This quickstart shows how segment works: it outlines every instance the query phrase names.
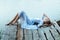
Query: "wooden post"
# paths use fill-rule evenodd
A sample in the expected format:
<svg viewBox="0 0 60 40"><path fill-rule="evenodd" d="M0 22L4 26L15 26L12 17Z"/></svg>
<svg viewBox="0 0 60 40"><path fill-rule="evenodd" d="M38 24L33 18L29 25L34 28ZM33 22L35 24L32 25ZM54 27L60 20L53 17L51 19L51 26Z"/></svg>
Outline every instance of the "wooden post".
<svg viewBox="0 0 60 40"><path fill-rule="evenodd" d="M21 24L19 27L18 21L17 24L17 29L16 36L16 40L22 40L22 31L20 27L21 27Z"/></svg>

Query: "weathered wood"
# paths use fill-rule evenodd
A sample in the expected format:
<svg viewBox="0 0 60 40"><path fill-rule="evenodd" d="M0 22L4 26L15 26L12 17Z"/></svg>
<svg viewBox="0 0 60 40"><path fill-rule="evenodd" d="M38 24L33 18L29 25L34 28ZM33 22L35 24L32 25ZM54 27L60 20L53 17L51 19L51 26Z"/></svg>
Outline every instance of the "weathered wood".
<svg viewBox="0 0 60 40"><path fill-rule="evenodd" d="M9 26L7 27L8 26L5 27L6 29L2 31L2 39L0 40L15 40L16 36L16 26Z"/></svg>
<svg viewBox="0 0 60 40"><path fill-rule="evenodd" d="M52 37L50 32L49 31L49 27L44 28L42 29L46 35L47 39L48 40L54 40L53 37Z"/></svg>
<svg viewBox="0 0 60 40"><path fill-rule="evenodd" d="M32 35L25 35L25 39L23 40L32 40Z"/></svg>
<svg viewBox="0 0 60 40"><path fill-rule="evenodd" d="M17 36L17 40L22 40L23 36L23 34L22 29L19 29L16 36Z"/></svg>
<svg viewBox="0 0 60 40"><path fill-rule="evenodd" d="M32 36L32 30L30 29L24 29L24 34L26 35L30 35L31 34Z"/></svg>
<svg viewBox="0 0 60 40"><path fill-rule="evenodd" d="M28 29L24 29L24 40L32 40L32 30Z"/></svg>
<svg viewBox="0 0 60 40"><path fill-rule="evenodd" d="M33 33L32 37L33 35L33 40L41 40L39 37L39 35L38 30L32 30L32 35Z"/></svg>
<svg viewBox="0 0 60 40"><path fill-rule="evenodd" d="M23 36L23 32L21 28L19 27L21 27L20 23L19 25L17 21L17 29L16 36L16 40L22 40Z"/></svg>
<svg viewBox="0 0 60 40"><path fill-rule="evenodd" d="M39 34L39 38L41 38L41 40L46 40L46 38L44 34L44 32L41 28L39 29L38 30Z"/></svg>
<svg viewBox="0 0 60 40"><path fill-rule="evenodd" d="M21 29L19 25L17 25L17 26L16 39L17 40L60 40L60 33L59 35L60 31L60 27L58 25L54 24L54 26L48 27L44 27L37 29ZM11 28L11 30L12 30L12 29Z"/></svg>
<svg viewBox="0 0 60 40"><path fill-rule="evenodd" d="M55 21L54 24L55 22L54 26L58 33L60 34L60 27L59 26Z"/></svg>
<svg viewBox="0 0 60 40"><path fill-rule="evenodd" d="M60 40L60 36L56 30L52 25L50 29L50 30L53 35L55 39L56 40Z"/></svg>

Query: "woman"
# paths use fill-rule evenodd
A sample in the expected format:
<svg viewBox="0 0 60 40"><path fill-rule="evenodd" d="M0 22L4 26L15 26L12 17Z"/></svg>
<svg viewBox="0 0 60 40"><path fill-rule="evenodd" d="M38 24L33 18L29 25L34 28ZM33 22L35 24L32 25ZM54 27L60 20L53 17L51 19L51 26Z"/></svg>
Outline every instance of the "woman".
<svg viewBox="0 0 60 40"><path fill-rule="evenodd" d="M37 21L39 20L30 20L26 14L24 14L26 13L22 11L21 13L17 13L17 14L13 20L9 23L6 25L15 24L18 20L19 19L20 19L21 27L21 28L32 29L38 29L38 25L37 27L38 24L42 25L43 22L41 20Z"/></svg>

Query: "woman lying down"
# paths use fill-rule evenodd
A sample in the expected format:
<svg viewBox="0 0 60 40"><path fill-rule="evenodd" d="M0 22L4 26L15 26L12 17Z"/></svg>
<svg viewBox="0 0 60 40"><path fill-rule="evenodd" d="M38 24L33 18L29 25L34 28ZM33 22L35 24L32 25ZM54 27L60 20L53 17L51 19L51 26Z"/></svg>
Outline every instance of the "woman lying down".
<svg viewBox="0 0 60 40"><path fill-rule="evenodd" d="M43 17L42 20L36 20L38 19L32 20L30 20L26 14L24 14L26 13L22 11L21 13L17 13L17 14L13 20L9 23L6 25L14 24L20 19L21 28L28 29L37 29L42 25L47 26L51 26L51 23L49 18L44 14L43 13Z"/></svg>

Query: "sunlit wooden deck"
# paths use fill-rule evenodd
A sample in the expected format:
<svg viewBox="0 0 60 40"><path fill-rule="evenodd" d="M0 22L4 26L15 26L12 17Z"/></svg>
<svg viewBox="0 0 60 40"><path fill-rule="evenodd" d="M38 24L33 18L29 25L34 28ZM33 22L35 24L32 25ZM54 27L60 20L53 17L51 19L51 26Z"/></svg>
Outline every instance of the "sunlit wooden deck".
<svg viewBox="0 0 60 40"><path fill-rule="evenodd" d="M37 29L33 30L35 29L21 29L19 24L18 26L17 24L17 28L16 25L14 28L14 25L9 27L8 28L6 32L4 34L6 35L1 38L4 40L60 40L60 27L55 23L54 25L48 26L49 27L44 26L36 30Z"/></svg>
<svg viewBox="0 0 60 40"><path fill-rule="evenodd" d="M53 20L51 18L51 23L52 21L53 25L47 27L45 26L42 27L37 29L23 29L19 28L21 29L17 28L17 31L18 29L17 34L16 38L18 38L15 40L60 40L60 28L57 23ZM21 27L19 25L16 27Z"/></svg>
<svg viewBox="0 0 60 40"><path fill-rule="evenodd" d="M24 40L60 40L60 30L56 29L54 28L56 27L50 26L52 27L40 28L37 30L31 30L25 29L21 29L22 33L21 31L21 39Z"/></svg>

